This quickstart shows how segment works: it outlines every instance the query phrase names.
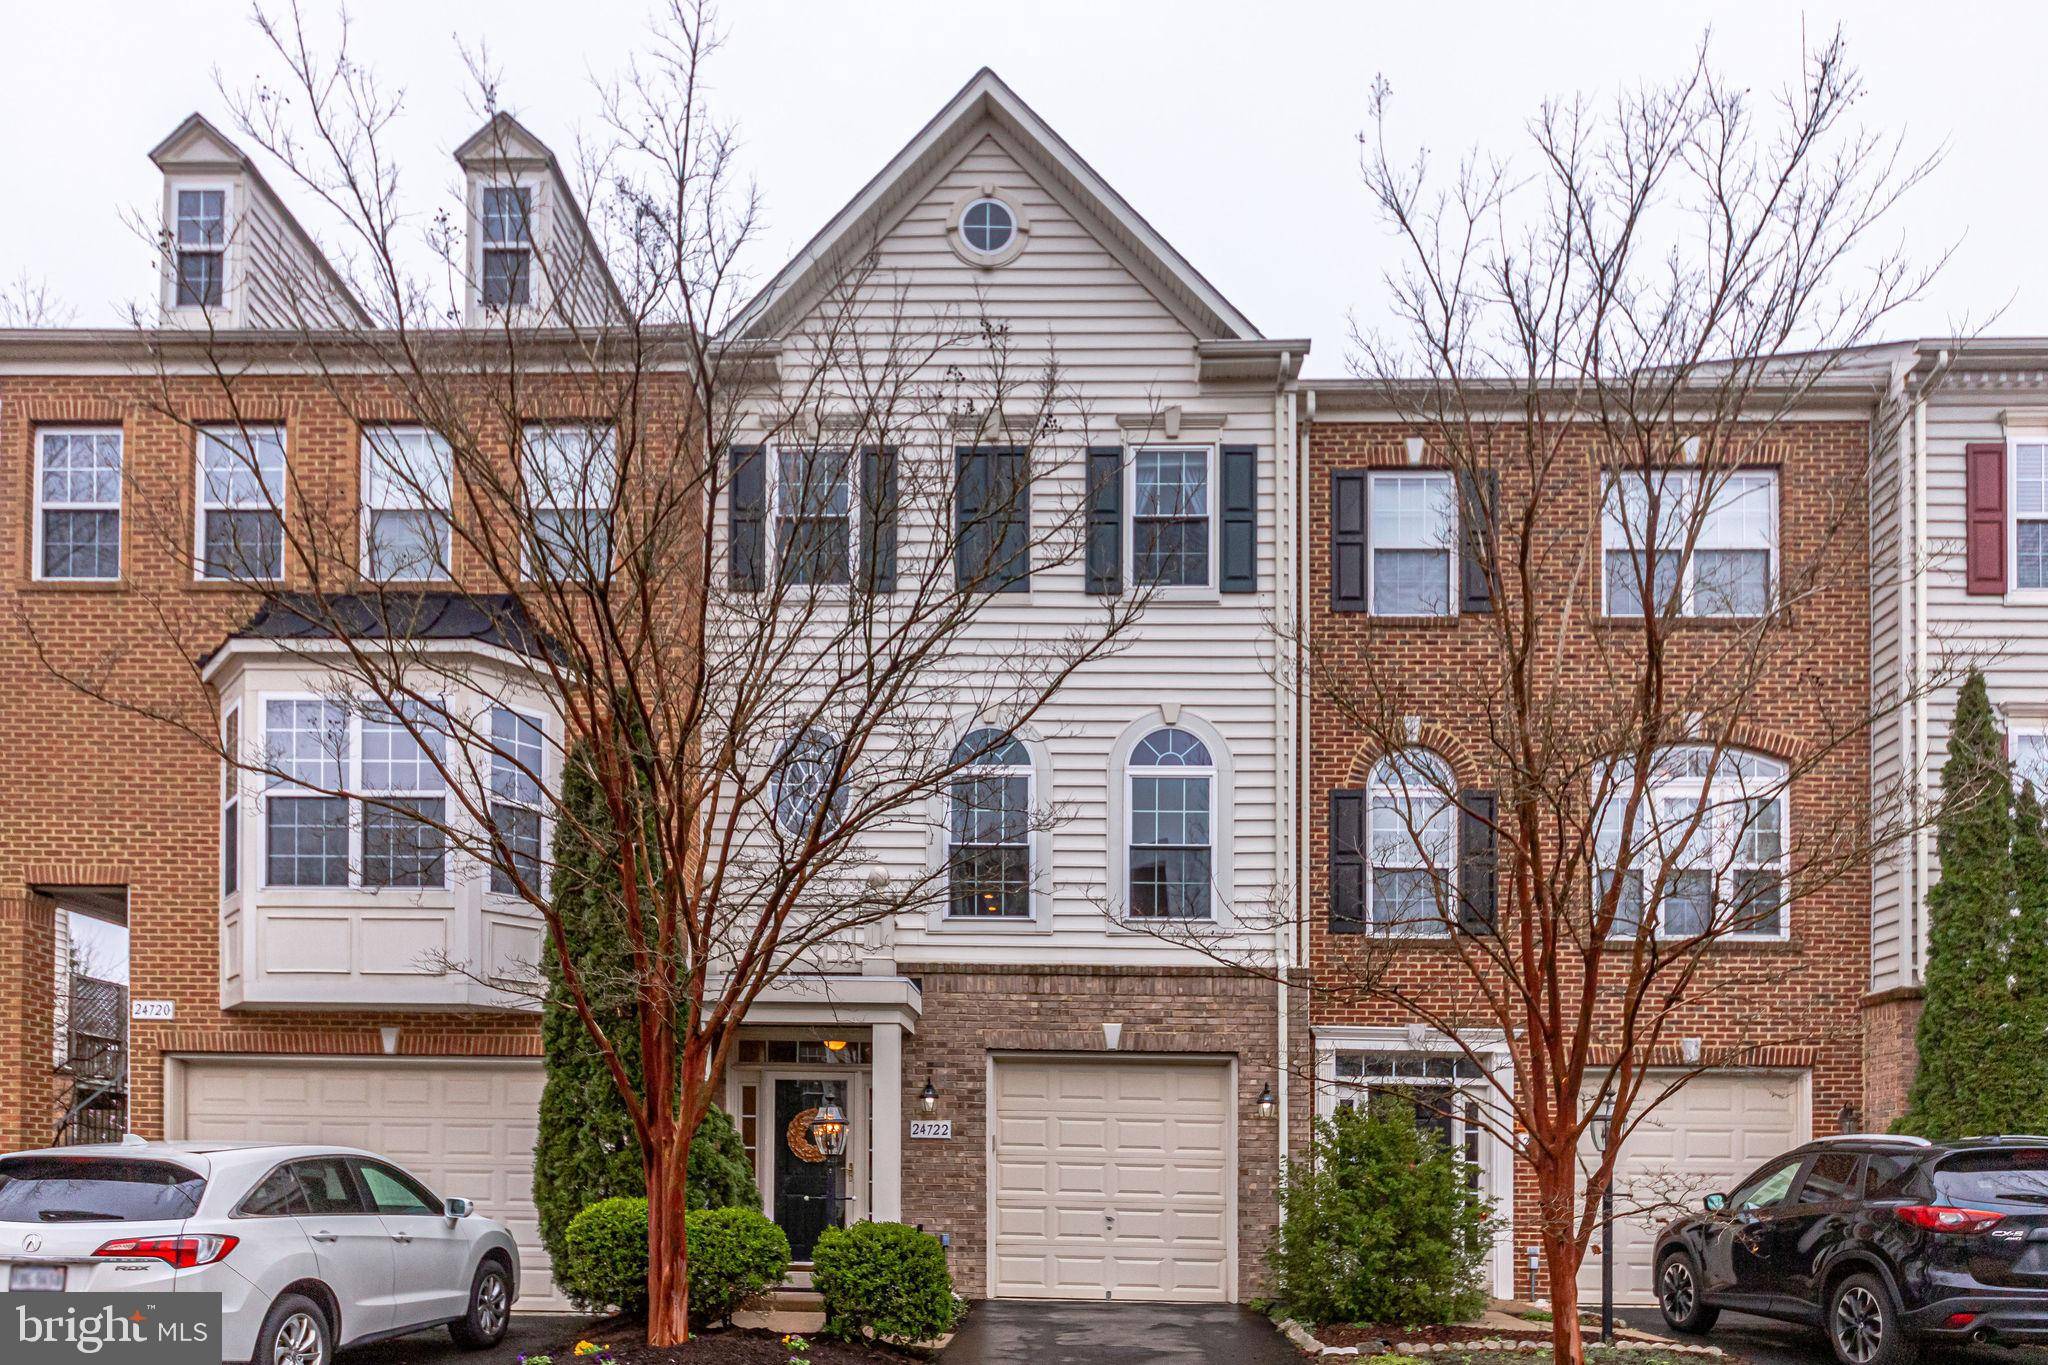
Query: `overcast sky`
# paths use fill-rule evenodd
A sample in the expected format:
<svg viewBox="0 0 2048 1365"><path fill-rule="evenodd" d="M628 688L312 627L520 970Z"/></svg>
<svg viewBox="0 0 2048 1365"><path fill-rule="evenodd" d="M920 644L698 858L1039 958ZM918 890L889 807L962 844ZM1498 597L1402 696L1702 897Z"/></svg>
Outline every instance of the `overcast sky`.
<svg viewBox="0 0 2048 1365"><path fill-rule="evenodd" d="M1801 13L1786 3L1321 4L1171 3L805 3L727 0L722 18L730 40L714 71L716 108L740 127L743 162L764 193L769 217L755 270L772 271L862 185L980 65L991 65L1268 335L1313 337L1310 374L1344 371L1349 317L1379 318L1392 246L1371 216L1358 182L1355 141L1375 71L1395 85L1399 136L1448 158L1475 144L1517 153L1527 145L1521 125L1543 97L1676 73L1711 20L1721 66L1750 85L1774 90L1797 76L1801 34L1844 24L1870 87L1859 114L1873 125L1908 128L1920 148L1949 147L1942 168L1900 213L1897 230L1922 258L1957 243L1957 256L1926 303L1891 329L1895 335L1938 331L2004 306L1999 333L2048 333L2040 58L2048 46L2048 5L1853 3ZM227 125L212 71L241 86L266 56L238 0L15 5L0 52L0 176L16 209L0 218L0 279L43 277L82 325L112 323L153 286L153 262L123 216L154 205L158 181L145 152L193 108ZM476 126L456 42L487 42L508 107L567 158L579 133L596 134L591 76L611 74L648 33L649 0L356 0L356 53L407 92L407 113L395 134L415 200L432 207L454 175L448 152ZM317 235L323 227L304 194L271 177Z"/></svg>

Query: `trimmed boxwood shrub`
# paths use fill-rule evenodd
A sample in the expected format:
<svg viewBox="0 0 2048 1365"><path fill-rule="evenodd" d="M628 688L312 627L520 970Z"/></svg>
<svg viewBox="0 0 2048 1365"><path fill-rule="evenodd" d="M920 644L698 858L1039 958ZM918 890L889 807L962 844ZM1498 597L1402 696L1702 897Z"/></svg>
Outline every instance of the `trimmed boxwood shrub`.
<svg viewBox="0 0 2048 1365"><path fill-rule="evenodd" d="M820 1235L813 1253L813 1285L822 1298L827 1317L825 1333L847 1340L871 1336L909 1342L927 1342L953 1329L958 1308L943 1248L935 1237L902 1223L863 1222L844 1228L829 1228Z"/></svg>
<svg viewBox="0 0 2048 1365"><path fill-rule="evenodd" d="M1475 1315L1487 1303L1480 1273L1492 1241L1491 1206L1468 1186L1466 1167L1434 1135L1419 1131L1413 1106L1399 1095L1380 1095L1365 1114L1347 1107L1315 1125L1311 1159L1287 1167L1280 1234L1270 1255L1278 1299L1291 1316L1312 1323L1355 1322L1412 1325L1457 1322Z"/></svg>
<svg viewBox="0 0 2048 1365"><path fill-rule="evenodd" d="M791 1252L785 1234L756 1209L726 1208L688 1212L686 1216L690 1304L693 1319L724 1322L743 1301L781 1281L787 1270ZM621 1197L599 1201L580 1212L566 1228L564 1256L557 1266L556 1283L571 1300L586 1311L598 1312L614 1305L626 1312L642 1309L646 1304L648 1202L642 1197Z"/></svg>

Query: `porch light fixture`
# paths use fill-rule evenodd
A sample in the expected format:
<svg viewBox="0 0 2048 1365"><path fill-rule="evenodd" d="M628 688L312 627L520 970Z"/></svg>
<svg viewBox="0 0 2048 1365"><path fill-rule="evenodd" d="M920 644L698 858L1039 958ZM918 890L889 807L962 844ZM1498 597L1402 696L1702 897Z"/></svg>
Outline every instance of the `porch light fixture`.
<svg viewBox="0 0 2048 1365"><path fill-rule="evenodd" d="M828 1097L814 1114L810 1127L811 1140L825 1156L834 1157L842 1155L845 1150L849 1126L843 1110Z"/></svg>
<svg viewBox="0 0 2048 1365"><path fill-rule="evenodd" d="M1590 1135L1596 1151L1604 1153L1607 1147L1612 1119L1612 1109L1610 1105L1602 1104L1589 1119Z"/></svg>
<svg viewBox="0 0 2048 1365"><path fill-rule="evenodd" d="M932 1078L932 1072L928 1068L928 1076L920 1094L919 1101L920 1110L927 1115L934 1113L936 1109L938 1096Z"/></svg>
<svg viewBox="0 0 2048 1365"><path fill-rule="evenodd" d="M1264 1086L1257 1102L1257 1109L1259 1117L1263 1119L1270 1119L1274 1117L1277 1110L1277 1104L1270 1080Z"/></svg>
<svg viewBox="0 0 2048 1365"><path fill-rule="evenodd" d="M835 1054L844 1051L847 1046L846 1039L826 1039L823 1044L828 1051Z"/></svg>

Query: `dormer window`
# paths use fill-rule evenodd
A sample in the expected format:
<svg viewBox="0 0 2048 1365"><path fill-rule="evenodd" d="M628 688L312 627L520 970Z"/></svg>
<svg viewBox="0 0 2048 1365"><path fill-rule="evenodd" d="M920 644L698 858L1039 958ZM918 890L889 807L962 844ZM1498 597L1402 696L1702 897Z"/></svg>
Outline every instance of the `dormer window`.
<svg viewBox="0 0 2048 1365"><path fill-rule="evenodd" d="M220 307L225 300L225 227L226 191L219 189L181 189L176 192L175 239L175 305L181 307Z"/></svg>
<svg viewBox="0 0 2048 1365"><path fill-rule="evenodd" d="M480 297L485 308L498 309L529 305L532 249L531 224L531 189L523 186L484 187L481 192L480 213L483 244Z"/></svg>

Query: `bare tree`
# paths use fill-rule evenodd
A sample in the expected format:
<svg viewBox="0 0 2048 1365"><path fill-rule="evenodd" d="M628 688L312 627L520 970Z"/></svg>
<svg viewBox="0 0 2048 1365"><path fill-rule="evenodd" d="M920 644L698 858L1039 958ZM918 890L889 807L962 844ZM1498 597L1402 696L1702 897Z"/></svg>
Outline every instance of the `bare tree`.
<svg viewBox="0 0 2048 1365"><path fill-rule="evenodd" d="M69 325L75 316L75 309L60 299L52 290L47 279L32 276L23 268L10 283L0 286L0 327L19 328L61 327Z"/></svg>
<svg viewBox="0 0 2048 1365"><path fill-rule="evenodd" d="M305 800L302 853L345 847L350 822L366 883L397 889L481 876L543 924L557 975L620 1091L641 1146L650 1206L648 1340L669 1345L688 1336L685 1181L692 1136L719 1089L749 1007L780 979L857 955L864 932L948 896L948 869L889 865L876 850L917 839L999 740L955 747L969 721L996 736L1028 722L1078 672L1120 646L1147 596L1081 597L1088 415L1062 380L1053 348L979 306L920 310L870 253L851 259L798 338L778 348L728 339L757 212L703 78L717 39L706 5L678 0L652 43L602 96L604 139L582 157L590 239L536 249L519 289L561 305L494 309L488 327L449 327L478 279L460 208L429 223L430 269L413 264L417 221L386 143L403 106L348 49L345 25L324 52L298 14L258 21L278 56L277 81L235 101L237 125L346 229L346 276L373 325L350 324L308 280L297 329L259 344L302 358L321 405L364 431L366 486L278 451L273 425L281 387L244 364L251 342L208 327L148 339L163 357L145 401L192 431L202 453L202 532L176 482L131 470L131 505L155 549L192 575L233 580L243 591L213 599L167 589L156 615L192 670L181 696L124 684L118 661L43 650L49 665L89 693L173 725L221 756L243 785ZM223 642L254 637L317 664L329 682L265 747L222 727L205 670ZM548 831L603 850L619 887L607 911L627 948L612 961L580 964L551 901ZM1014 624L999 608L1026 574L1071 577L1082 611L1053 635ZM587 827L555 795L564 763L583 765L607 817ZM644 1083L629 1075L604 1021L631 1019ZM479 104L505 139L495 81L478 61ZM379 762L348 762L350 740L374 730ZM515 997L533 984L457 963ZM993 452L956 467L955 448Z"/></svg>
<svg viewBox="0 0 2048 1365"><path fill-rule="evenodd" d="M1576 1278L1622 1143L1689 1078L1771 1042L1812 1041L1797 1010L1774 1014L1720 949L1730 938L1775 933L1805 906L1865 897L1870 856L1918 816L1870 795L1862 775L1874 717L1862 678L1811 665L1815 622L1864 629L1868 470L1860 450L1833 465L1798 460L1780 535L1775 467L1814 433L1800 421L1846 391L1875 408L1881 381L1852 371L1852 352L1931 277L1873 239L1891 209L1931 166L1850 123L1861 84L1838 36L1804 55L1802 80L1769 105L1726 82L1703 47L1685 74L1614 98L1546 104L1529 125L1529 162L1465 161L1447 181L1390 147L1388 87L1375 85L1373 131L1361 138L1364 184L1399 249L1388 329L1356 334L1356 372L1394 422L1385 431L1423 440L1432 467L1448 468L1451 579L1437 593L1481 592L1488 603L1452 676L1416 676L1413 636L1367 618L1339 643L1312 640L1299 655L1302 683L1334 729L1389 760L1332 837L1359 880L1333 888L1332 917L1366 917L1317 964L1315 989L1354 1008L1370 1001L1428 1025L1480 1063L1504 1045L1515 1063L1479 1116L1534 1177L1557 1360L1582 1359ZM1453 734L1484 792L1420 755L1419 719ZM1455 839L1494 849L1498 875L1463 876L1447 851ZM1697 1056L1678 1041L1730 1005L1739 1023ZM1403 935L1442 937L1432 972L1401 971ZM1605 1110L1614 1137L1588 1154L1588 1120Z"/></svg>

